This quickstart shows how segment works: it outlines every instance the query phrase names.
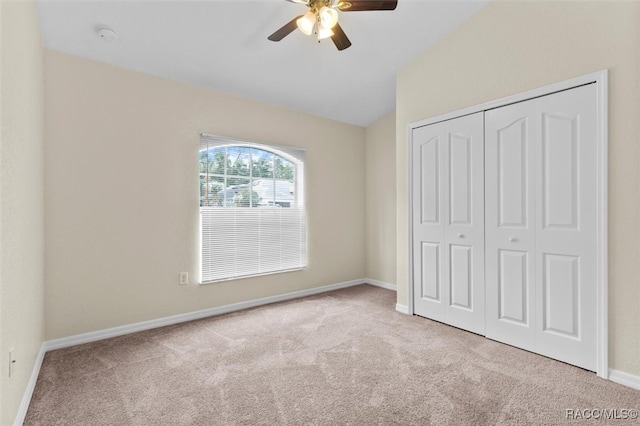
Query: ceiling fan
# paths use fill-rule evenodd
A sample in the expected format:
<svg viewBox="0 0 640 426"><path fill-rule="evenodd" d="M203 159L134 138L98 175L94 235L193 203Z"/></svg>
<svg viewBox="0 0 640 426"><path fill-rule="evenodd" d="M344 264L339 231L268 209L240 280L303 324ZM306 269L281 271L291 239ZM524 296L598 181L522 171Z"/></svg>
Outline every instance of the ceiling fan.
<svg viewBox="0 0 640 426"><path fill-rule="evenodd" d="M316 34L319 41L330 37L339 51L343 50L351 46L351 42L346 35L338 23L338 11L346 12L394 10L397 5L397 0L350 0L346 1L338 0L286 0L293 3L304 4L309 7L309 11L305 14L296 17L268 37L269 40L276 42L281 40L292 32L297 28L306 35Z"/></svg>

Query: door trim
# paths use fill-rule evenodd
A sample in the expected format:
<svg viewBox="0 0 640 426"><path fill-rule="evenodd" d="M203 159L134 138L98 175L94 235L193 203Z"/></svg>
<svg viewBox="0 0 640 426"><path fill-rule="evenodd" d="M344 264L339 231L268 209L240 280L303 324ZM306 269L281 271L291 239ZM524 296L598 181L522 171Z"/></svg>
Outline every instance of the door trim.
<svg viewBox="0 0 640 426"><path fill-rule="evenodd" d="M412 134L414 129L467 115L492 109L589 84L595 84L597 96L596 105L597 112L596 127L597 160L596 177L597 182L596 195L596 239L597 279L596 286L597 298L596 305L597 375L605 379L609 379L608 350L608 69L599 71L492 101L443 114L408 124L408 159L409 205L413 203L412 163L411 158L413 139ZM413 241L412 208L409 208L408 263L408 295L407 314L414 315L413 274Z"/></svg>

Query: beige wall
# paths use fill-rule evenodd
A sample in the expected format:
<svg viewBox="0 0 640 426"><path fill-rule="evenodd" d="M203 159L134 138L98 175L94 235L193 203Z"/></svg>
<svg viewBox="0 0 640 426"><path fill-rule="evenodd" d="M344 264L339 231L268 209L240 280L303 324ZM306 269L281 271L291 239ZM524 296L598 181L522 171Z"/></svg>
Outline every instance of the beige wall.
<svg viewBox="0 0 640 426"><path fill-rule="evenodd" d="M609 89L609 337L610 367L640 376L640 268L638 244L640 236L638 179L640 103L640 2L495 2L400 72L397 83L397 144L396 148L397 184L398 304L408 304L408 228L407 125L412 122L607 68L610 72Z"/></svg>
<svg viewBox="0 0 640 426"><path fill-rule="evenodd" d="M363 219L365 204L365 129L188 85L170 81L47 50L45 54L46 204L46 340L122 325L361 278L365 272L365 227ZM301 147L307 150L306 191L308 214L308 270L205 285L178 286L178 272L188 270L191 281L197 276L199 222L197 161L201 131L252 141Z"/></svg>
<svg viewBox="0 0 640 426"><path fill-rule="evenodd" d="M372 279L395 285L396 281L396 229L395 146L395 125L396 116L393 112L388 114L366 128L366 206L365 210L366 220L366 277Z"/></svg>
<svg viewBox="0 0 640 426"><path fill-rule="evenodd" d="M42 343L44 334L43 306L44 282L43 274L44 256L43 111L42 47L35 6L32 2L0 1L0 8L0 168L0 398L0 425L13 424ZM8 379L9 351L11 347L15 348L15 374Z"/></svg>

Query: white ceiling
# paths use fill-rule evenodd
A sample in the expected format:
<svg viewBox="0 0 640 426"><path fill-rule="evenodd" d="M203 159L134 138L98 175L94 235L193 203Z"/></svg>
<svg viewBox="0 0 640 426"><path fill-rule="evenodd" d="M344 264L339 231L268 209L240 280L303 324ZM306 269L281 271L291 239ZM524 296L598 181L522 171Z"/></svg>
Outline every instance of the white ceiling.
<svg viewBox="0 0 640 426"><path fill-rule="evenodd" d="M395 108L395 80L398 71L484 7L489 0L454 1L399 0L396 11L376 11L340 13L340 24L354 45L343 51L338 51L330 40L319 43L312 37L305 36L297 30L278 43L266 40L270 34L298 15L305 13L306 6L281 0L262 0L156 1L142 0L80 1L38 0L38 8L45 47L51 49L174 80L201 86L361 126L367 126ZM95 31L105 25L120 34L118 41L104 41Z"/></svg>

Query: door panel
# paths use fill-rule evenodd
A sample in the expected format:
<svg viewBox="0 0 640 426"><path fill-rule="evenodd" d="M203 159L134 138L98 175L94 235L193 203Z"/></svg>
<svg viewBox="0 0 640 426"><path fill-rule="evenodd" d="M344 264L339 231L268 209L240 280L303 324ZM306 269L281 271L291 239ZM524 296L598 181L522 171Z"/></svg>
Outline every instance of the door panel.
<svg viewBox="0 0 640 426"><path fill-rule="evenodd" d="M497 145L498 155L498 183L499 187L498 202L499 226L527 227L527 197L528 193L527 182L528 159L527 146L526 119L520 118L513 123L498 131Z"/></svg>
<svg viewBox="0 0 640 426"><path fill-rule="evenodd" d="M592 84L539 98L536 106L542 132L542 141L538 156L540 175L537 191L537 213L536 304L541 320L536 333L537 352L591 370L596 371L596 295L597 291L596 242L596 87Z"/></svg>
<svg viewBox="0 0 640 426"><path fill-rule="evenodd" d="M413 264L414 312L435 320L444 321L443 284L443 268L446 256L446 246L444 242L444 223L439 219L443 217L443 211L442 171L441 163L442 151L440 133L427 127L413 129L412 156L412 203L413 233L412 240Z"/></svg>
<svg viewBox="0 0 640 426"><path fill-rule="evenodd" d="M533 351L535 345L535 279L534 275L535 269L535 180L534 171L536 128L532 122L533 108L531 103L523 102L485 112L485 185L486 201L485 241L486 275L485 280L486 302L486 337Z"/></svg>
<svg viewBox="0 0 640 426"><path fill-rule="evenodd" d="M439 182L439 156L438 152L439 144L439 140L437 136L432 138L420 146L420 189L421 213L422 223L439 223L439 214L440 194L438 182Z"/></svg>
<svg viewBox="0 0 640 426"><path fill-rule="evenodd" d="M499 274L498 278L499 308L498 318L502 321L512 322L526 327L529 326L529 301L528 297L530 284L528 278L528 253L526 252L507 250L499 250Z"/></svg>
<svg viewBox="0 0 640 426"><path fill-rule="evenodd" d="M577 216L578 208L577 204L579 187L577 142L578 142L578 130L577 115L567 116L542 113L542 176L543 180L542 187L543 194L542 201L543 223L545 228L577 228Z"/></svg>
<svg viewBox="0 0 640 426"><path fill-rule="evenodd" d="M444 227L445 239L448 249L448 266L445 271L446 282L450 285L445 286L446 314L446 322L457 327L477 333L484 334L485 329L484 296L484 151L483 112L448 121L446 130L448 146L443 164L445 165L444 175L448 182L446 213L449 223Z"/></svg>
<svg viewBox="0 0 640 426"><path fill-rule="evenodd" d="M484 333L484 180L483 114L479 113L414 129L412 135L412 190L414 311L417 314L478 333Z"/></svg>
<svg viewBox="0 0 640 426"><path fill-rule="evenodd" d="M471 137L457 134L451 134L449 145L449 192L450 196L449 217L449 224L469 225L471 221L471 172Z"/></svg>
<svg viewBox="0 0 640 426"><path fill-rule="evenodd" d="M579 301L580 281L578 277L579 265L579 257L543 253L543 304L542 308L544 321L542 329L546 332L557 333L570 337L579 338L579 322L580 310Z"/></svg>
<svg viewBox="0 0 640 426"><path fill-rule="evenodd" d="M450 245L450 269L451 273L450 286L450 293L451 307L460 308L471 310L473 297L471 253L472 248L468 246L454 245Z"/></svg>
<svg viewBox="0 0 640 426"><path fill-rule="evenodd" d="M422 242L421 270L422 270L421 286L422 290L421 294L421 298L430 299L437 302L440 302L440 282L439 249L440 245L437 243Z"/></svg>

